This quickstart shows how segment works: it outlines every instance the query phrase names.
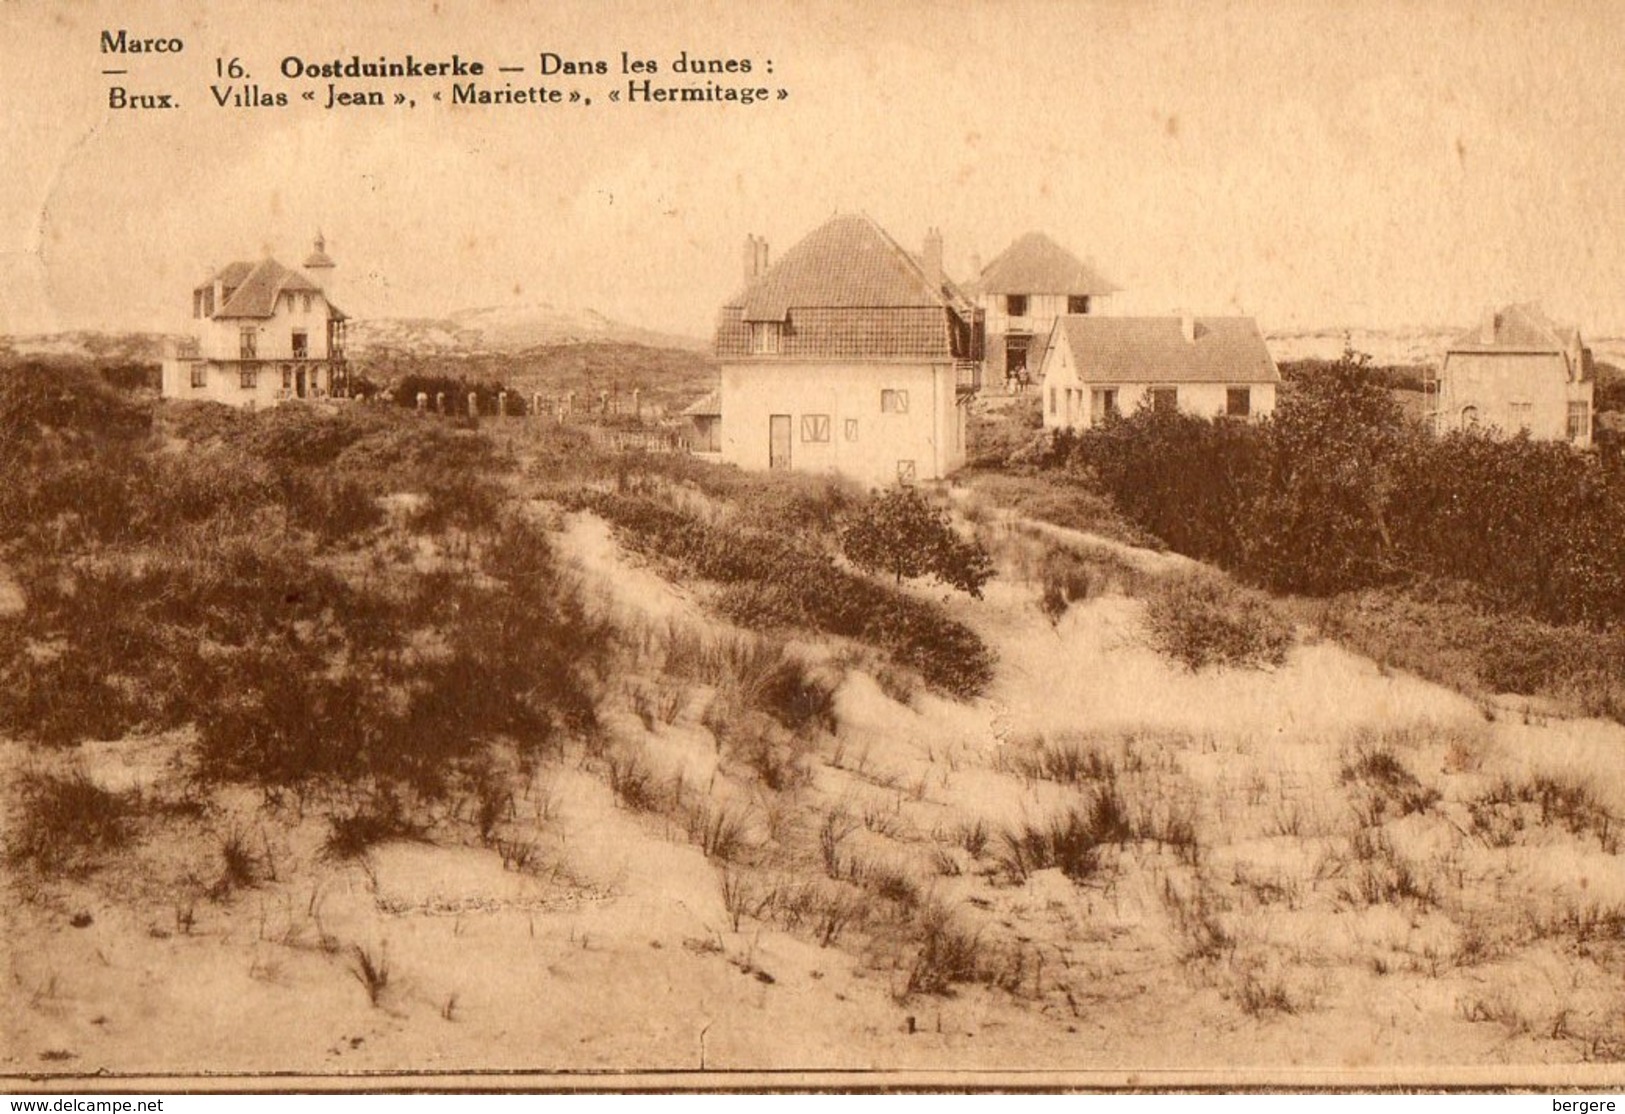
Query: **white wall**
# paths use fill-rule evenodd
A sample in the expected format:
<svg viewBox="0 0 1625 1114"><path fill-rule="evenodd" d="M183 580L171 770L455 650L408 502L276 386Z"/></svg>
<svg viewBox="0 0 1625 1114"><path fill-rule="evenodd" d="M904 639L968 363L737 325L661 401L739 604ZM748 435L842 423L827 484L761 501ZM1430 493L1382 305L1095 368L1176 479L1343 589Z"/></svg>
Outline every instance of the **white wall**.
<svg viewBox="0 0 1625 1114"><path fill-rule="evenodd" d="M162 372L162 395L166 398L197 401L213 401L235 406L269 407L276 404L284 398L284 367L291 369L287 378L296 386L298 371L303 370L306 376L306 398L318 390L330 394L332 389L331 368L324 362L309 360L246 365L255 369L253 387L242 386L242 372L245 366L237 361L226 362L169 359L164 361ZM204 384L200 388L192 385L193 370L201 371ZM288 387L288 394L295 393L294 387Z"/></svg>
<svg viewBox="0 0 1625 1114"><path fill-rule="evenodd" d="M1246 386L1250 393L1250 419L1257 419L1272 413L1276 403L1276 384L1251 382L1222 383L1140 382L1112 383L1080 380L1068 344L1057 343L1044 364L1041 388L1044 427L1051 429L1067 428L1086 429L1097 419L1091 409L1093 391L1116 388L1118 412L1124 416L1132 415L1140 406L1149 404L1152 388L1171 387L1177 390L1178 407L1181 412L1206 418L1222 416L1228 412L1228 388Z"/></svg>
<svg viewBox="0 0 1625 1114"><path fill-rule="evenodd" d="M746 469L765 470L769 467L770 415L783 414L791 417L790 460L793 471L835 471L872 486L886 486L896 481L899 460L914 460L917 480L940 479L962 466L965 457L964 406L956 404L955 374L951 365L895 364L825 364L781 363L724 364L721 369L722 459ZM830 418L828 442L803 440L804 415L826 415ZM882 390L907 391L908 413L882 412ZM855 422L855 436L848 437L847 422Z"/></svg>
<svg viewBox="0 0 1625 1114"><path fill-rule="evenodd" d="M1594 383L1569 381L1567 362L1557 353L1448 353L1440 375L1439 428L1446 431L1464 426L1463 410L1475 406L1477 426L1513 435L1526 427L1535 439L1567 440L1568 402L1585 401L1589 412L1594 410ZM1590 446L1589 427L1585 436L1575 443L1580 447ZM1516 403L1527 403L1527 412L1521 412Z"/></svg>
<svg viewBox="0 0 1625 1114"><path fill-rule="evenodd" d="M275 315L268 319L194 319L193 324L200 347L200 354L211 359L234 360L239 358L241 329L250 327L255 331L257 359L292 359L294 330L303 330L307 333L310 359L328 359L327 325L329 310L326 300L320 293L312 294L310 311L303 309L303 294L292 293L292 309L289 308L289 293L279 297Z"/></svg>

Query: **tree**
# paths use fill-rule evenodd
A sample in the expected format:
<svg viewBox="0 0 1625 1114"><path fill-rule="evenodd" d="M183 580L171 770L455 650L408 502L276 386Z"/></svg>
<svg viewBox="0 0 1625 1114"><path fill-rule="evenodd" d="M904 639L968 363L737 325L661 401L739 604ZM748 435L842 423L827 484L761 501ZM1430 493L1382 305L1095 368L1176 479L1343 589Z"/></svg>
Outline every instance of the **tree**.
<svg viewBox="0 0 1625 1114"><path fill-rule="evenodd" d="M840 535L844 554L858 567L871 572L890 572L899 585L904 577L927 576L977 597L993 571L992 560L980 544L959 537L945 511L934 509L913 488L897 487L872 495L847 522Z"/></svg>

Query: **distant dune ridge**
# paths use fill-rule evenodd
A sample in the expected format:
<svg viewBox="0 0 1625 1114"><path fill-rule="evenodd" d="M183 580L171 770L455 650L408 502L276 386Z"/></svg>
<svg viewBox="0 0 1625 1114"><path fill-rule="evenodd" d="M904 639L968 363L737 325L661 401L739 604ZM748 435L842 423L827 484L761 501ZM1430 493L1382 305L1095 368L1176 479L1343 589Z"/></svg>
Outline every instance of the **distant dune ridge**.
<svg viewBox="0 0 1625 1114"><path fill-rule="evenodd" d="M610 319L592 308L557 307L548 303L483 307L459 310L441 318L400 318L356 319L349 333L352 354L359 355L379 349L417 354L473 354L523 350L541 346L589 342L633 343L650 347L698 350L708 347L706 339L650 330Z"/></svg>
<svg viewBox="0 0 1625 1114"><path fill-rule="evenodd" d="M1456 327L1421 326L1402 329L1380 329L1328 327L1310 330L1266 332L1266 342L1277 362L1313 359L1336 360L1347 345L1372 357L1372 362L1380 366L1417 366L1441 363L1447 345L1468 327L1464 325ZM1625 338L1589 335L1581 324L1581 335L1597 359L1617 364L1625 362Z"/></svg>
<svg viewBox="0 0 1625 1114"><path fill-rule="evenodd" d="M562 307L545 302L460 309L441 317L356 318L349 329L349 350L353 359L374 355L435 356L491 356L555 346L593 343L626 344L699 353L709 350L709 338L662 332L615 320L589 307ZM1326 327L1265 333L1268 346L1278 363L1310 359L1336 360L1348 344L1380 366L1438 365L1449 342L1467 326L1424 326L1396 329ZM0 359L57 358L142 362L160 360L169 334L158 332L109 332L74 330L53 333L0 335ZM1582 335L1598 360L1625 366L1625 337L1587 335L1582 324Z"/></svg>

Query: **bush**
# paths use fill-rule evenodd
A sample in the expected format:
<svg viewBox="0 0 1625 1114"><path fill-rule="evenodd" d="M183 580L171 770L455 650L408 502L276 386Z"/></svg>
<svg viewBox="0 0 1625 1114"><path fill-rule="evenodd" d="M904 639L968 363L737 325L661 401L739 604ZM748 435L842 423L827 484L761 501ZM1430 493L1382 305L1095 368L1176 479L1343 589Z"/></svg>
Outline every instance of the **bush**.
<svg viewBox="0 0 1625 1114"><path fill-rule="evenodd" d="M1153 592L1147 603L1146 622L1150 639L1155 648L1195 671L1211 666L1235 666L1253 668L1282 665L1294 640L1293 630L1265 598L1208 572L1189 572L1168 576Z"/></svg>
<svg viewBox="0 0 1625 1114"><path fill-rule="evenodd" d="M1470 430L1438 437L1407 421L1364 357L1350 351L1338 364L1303 368L1269 420L1247 424L1146 411L1080 434L1057 436L1047 464L1092 477L1130 518L1182 553L1218 564L1271 589L1320 595L1441 578L1470 582L1494 608L1557 622L1602 626L1625 618L1625 550L1615 543L1625 530L1625 470L1563 444Z"/></svg>
<svg viewBox="0 0 1625 1114"><path fill-rule="evenodd" d="M971 629L944 616L938 606L837 568L828 554L814 549L808 541L750 530L724 522L711 522L645 495L590 493L577 499L618 526L628 547L667 558L683 573L724 584L715 601L719 611L749 629L800 626L866 642L887 651L896 661L919 671L930 685L964 699L980 694L993 678L993 655Z"/></svg>
<svg viewBox="0 0 1625 1114"><path fill-rule="evenodd" d="M68 774L27 772L18 781L21 812L8 835L8 854L13 862L47 875L84 874L94 869L106 854L124 848L132 839L141 801L136 792L114 793L100 787L81 769Z"/></svg>
<svg viewBox="0 0 1625 1114"><path fill-rule="evenodd" d="M978 543L962 539L954 530L946 512L930 507L915 488L897 487L873 495L848 521L841 533L842 552L861 569L891 573L899 586L903 578L927 576L978 597L993 571L991 559Z"/></svg>
<svg viewBox="0 0 1625 1114"><path fill-rule="evenodd" d="M911 966L907 987L909 993L947 995L955 984L977 981L984 977L986 947L979 933L967 929L956 923L950 911L940 904L934 903L925 908L918 919L919 949Z"/></svg>

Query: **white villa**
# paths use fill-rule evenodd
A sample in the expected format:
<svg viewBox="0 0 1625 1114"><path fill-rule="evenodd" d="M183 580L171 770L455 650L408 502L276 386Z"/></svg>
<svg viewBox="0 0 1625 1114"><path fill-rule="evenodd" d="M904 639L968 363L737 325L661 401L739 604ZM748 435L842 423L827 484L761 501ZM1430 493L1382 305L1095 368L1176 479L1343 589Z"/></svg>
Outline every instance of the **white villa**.
<svg viewBox="0 0 1625 1114"><path fill-rule="evenodd" d="M344 348L346 316L331 300L335 264L326 252L324 239L319 235L301 270L295 271L268 257L257 262L232 262L192 291L192 334L163 365L162 393L165 398L215 401L250 409L291 400L346 395L348 382Z"/></svg>
<svg viewBox="0 0 1625 1114"><path fill-rule="evenodd" d="M1201 416L1255 419L1273 411L1280 373L1252 317L1104 317L1069 315L1057 319L1042 362L1043 423L1047 429L1082 429L1115 414L1127 415L1143 405Z"/></svg>
<svg viewBox="0 0 1625 1114"><path fill-rule="evenodd" d="M943 274L941 235L929 232L922 255L912 256L867 216L842 214L817 228L770 267L766 243L751 236L745 243L745 286L721 311L715 342L720 368L720 459L747 468L838 472L878 486L944 477L963 465L966 453L966 406L980 385L981 324L974 306Z"/></svg>
<svg viewBox="0 0 1625 1114"><path fill-rule="evenodd" d="M1477 327L1457 337L1447 348L1439 374L1433 419L1439 432L1476 427L1512 435L1526 431L1533 439L1565 441L1581 449L1592 445L1595 379L1591 350L1583 344L1578 328L1555 325L1535 304L1519 304L1488 313Z"/></svg>

